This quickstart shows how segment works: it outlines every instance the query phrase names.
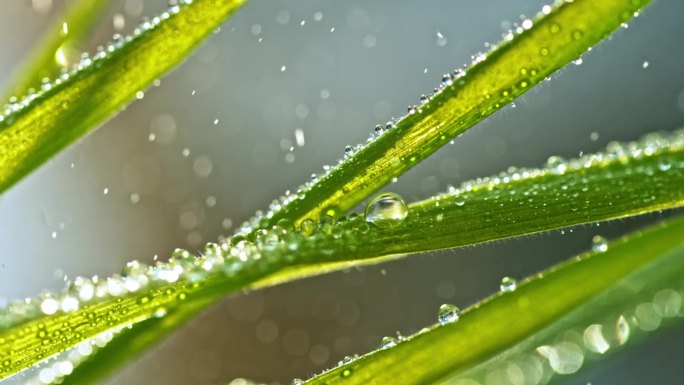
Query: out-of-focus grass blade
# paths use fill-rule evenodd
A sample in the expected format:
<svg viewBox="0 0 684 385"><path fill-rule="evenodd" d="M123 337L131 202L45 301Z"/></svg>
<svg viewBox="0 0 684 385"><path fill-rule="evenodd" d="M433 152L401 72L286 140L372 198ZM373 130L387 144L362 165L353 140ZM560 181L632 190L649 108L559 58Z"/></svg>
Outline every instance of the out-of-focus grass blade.
<svg viewBox="0 0 684 385"><path fill-rule="evenodd" d="M105 12L110 1L106 0L75 0L61 16L56 19L54 24L50 26L44 39L37 45L24 62L12 83L7 88L5 94L5 102L14 96L20 97L32 88L39 89L43 79L56 77L62 68L67 67L70 52L79 48L100 19L101 15Z"/></svg>
<svg viewBox="0 0 684 385"><path fill-rule="evenodd" d="M500 293L464 311L457 322L436 325L389 348L377 350L310 380L307 384L345 385L402 384L449 384L472 385L485 383L533 385L546 383L553 374L570 374L579 370L587 356L603 354L626 343L638 332L653 331L659 327L663 318L681 318L684 268L684 218L680 217L629 236L595 252L588 253L523 282L515 291Z"/></svg>
<svg viewBox="0 0 684 385"><path fill-rule="evenodd" d="M40 90L8 105L0 118L0 193L8 188L59 151L112 116L155 80L186 58L218 25L243 4L245 0L187 0L178 5L172 5L159 16L144 20L131 37L117 39L91 57L83 58L74 71L43 85Z"/></svg>

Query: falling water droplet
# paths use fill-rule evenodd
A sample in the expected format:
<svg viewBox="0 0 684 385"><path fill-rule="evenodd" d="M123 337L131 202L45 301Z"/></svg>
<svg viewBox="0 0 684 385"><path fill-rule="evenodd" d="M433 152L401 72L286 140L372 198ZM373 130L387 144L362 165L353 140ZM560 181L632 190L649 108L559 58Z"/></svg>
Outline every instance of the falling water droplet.
<svg viewBox="0 0 684 385"><path fill-rule="evenodd" d="M501 292L512 292L516 290L517 288L517 282L518 281L513 278L509 277L505 277L501 279L500 288Z"/></svg>
<svg viewBox="0 0 684 385"><path fill-rule="evenodd" d="M460 309L454 305L450 304L444 304L440 306L438 313L438 320L441 325L452 323L458 321L460 317Z"/></svg>
<svg viewBox="0 0 684 385"><path fill-rule="evenodd" d="M599 235L596 235L592 237L592 250L596 252L604 252L608 250L608 244L607 240L603 237Z"/></svg>
<svg viewBox="0 0 684 385"><path fill-rule="evenodd" d="M394 193L381 193L372 198L366 207L365 213L366 221L382 227L391 227L399 224L408 216L408 207L402 198L398 195Z"/></svg>

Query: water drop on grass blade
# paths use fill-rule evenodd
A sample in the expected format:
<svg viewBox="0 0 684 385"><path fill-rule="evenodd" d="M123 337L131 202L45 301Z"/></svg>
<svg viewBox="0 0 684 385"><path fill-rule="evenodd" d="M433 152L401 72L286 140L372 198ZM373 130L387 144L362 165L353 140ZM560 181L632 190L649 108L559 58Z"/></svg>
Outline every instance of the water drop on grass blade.
<svg viewBox="0 0 684 385"><path fill-rule="evenodd" d="M595 235L592 239L592 250L596 252L604 252L608 250L608 244L607 240L603 237L599 235Z"/></svg>
<svg viewBox="0 0 684 385"><path fill-rule="evenodd" d="M438 313L438 320L441 325L450 324L448 323L453 323L459 320L460 316L460 309L454 305L450 304L444 304L440 306Z"/></svg>
<svg viewBox="0 0 684 385"><path fill-rule="evenodd" d="M381 348L384 349L390 348L396 346L396 339L390 336L385 336L387 337L383 337L381 341Z"/></svg>
<svg viewBox="0 0 684 385"><path fill-rule="evenodd" d="M398 195L394 193L381 193L372 198L366 207L365 213L366 221L381 227L391 227L399 224L408 216L408 207L402 198Z"/></svg>
<svg viewBox="0 0 684 385"><path fill-rule="evenodd" d="M511 292L516 290L517 288L517 282L518 281L513 278L509 277L504 277L501 282L500 287L501 292Z"/></svg>

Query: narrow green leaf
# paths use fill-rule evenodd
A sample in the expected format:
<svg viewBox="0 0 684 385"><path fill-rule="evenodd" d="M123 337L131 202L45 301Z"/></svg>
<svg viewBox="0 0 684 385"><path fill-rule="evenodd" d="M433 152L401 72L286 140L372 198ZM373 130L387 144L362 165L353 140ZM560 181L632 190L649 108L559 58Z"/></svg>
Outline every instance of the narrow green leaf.
<svg viewBox="0 0 684 385"><path fill-rule="evenodd" d="M48 28L48 32L43 41L41 41L29 55L25 64L21 66L21 70L16 79L7 89L5 100L28 93L30 88L39 89L43 79L56 77L68 62L71 51L78 49L100 19L100 15L105 11L110 2L106 0L79 0L69 5L68 9Z"/></svg>
<svg viewBox="0 0 684 385"><path fill-rule="evenodd" d="M385 227L366 222L362 216L353 215L336 223L325 221L297 232L284 220L275 228L258 232L254 242L235 236L230 244L210 245L203 256L197 258L186 251L177 251L169 262L151 268L135 263L129 264L124 275L102 280L79 279L64 293L13 304L0 318L0 377L5 377L107 330L144 321L196 303L209 304L211 299L236 290L267 285L323 271L328 263L361 264L365 260L377 261L378 257L459 246L573 225L681 206L684 202L681 182L684 178L684 131L671 135L650 135L641 141L624 145L612 144L609 151L562 163L552 160L548 168L537 170L522 170L464 185L460 191L411 205L407 217L395 226ZM297 267L305 267L307 271L296 271Z"/></svg>
<svg viewBox="0 0 684 385"><path fill-rule="evenodd" d="M246 0L197 0L183 2L183 6L171 5L167 12L142 23L133 36L116 40L90 58L82 60L75 70L43 86L41 90L7 106L4 114L0 116L0 193L8 188L59 151L97 126L116 113L157 78L163 75L188 56L218 25L243 4Z"/></svg>
<svg viewBox="0 0 684 385"><path fill-rule="evenodd" d="M421 161L429 155L478 122L506 105L582 54L630 19L643 7L649 4L648 0L577 0L560 2L556 7L545 7L536 21L528 20L523 23L525 30L493 47L491 53L480 55L466 73L458 70L454 76L449 76L429 102L414 108L415 113L410 113L388 130L360 150L350 147L348 159L318 178L316 183L301 186L299 191L281 198L281 204L263 216L253 218L241 230L248 234L257 228L268 227L285 218L298 223L305 218L317 219L322 215L339 216L355 206L369 195Z"/></svg>
<svg viewBox="0 0 684 385"><path fill-rule="evenodd" d="M515 291L500 293L464 311L457 322L434 326L407 339L390 348L377 350L310 380L306 384L327 384L364 385L396 383L473 385L482 383L515 384L545 384L553 374L570 374L579 370L587 356L595 358L630 341L637 334L658 329L663 318L679 317L683 314L681 305L684 283L681 278L684 273L684 217L680 217L627 237L610 245L607 250L588 253L523 282ZM515 383L509 380L511 375L515 377Z"/></svg>
<svg viewBox="0 0 684 385"><path fill-rule="evenodd" d="M84 360L77 363L68 358L64 358L74 366L73 372L63 379L61 385L78 385L97 384L124 364L133 360L153 346L167 337L173 332L205 310L223 296L223 293L217 292L215 297L208 296L200 300L188 302L183 306L161 318L152 318L141 322L129 328L125 328L115 335L112 341L90 354L79 356Z"/></svg>

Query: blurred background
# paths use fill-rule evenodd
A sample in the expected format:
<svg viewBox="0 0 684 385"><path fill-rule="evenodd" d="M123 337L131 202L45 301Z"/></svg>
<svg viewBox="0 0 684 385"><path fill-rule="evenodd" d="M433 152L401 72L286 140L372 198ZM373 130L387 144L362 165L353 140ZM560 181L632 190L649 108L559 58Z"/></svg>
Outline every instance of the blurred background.
<svg viewBox="0 0 684 385"><path fill-rule="evenodd" d="M444 73L471 61L470 56L500 40L502 33L539 10L544 3L537 0L427 0L252 0L204 44L191 58L108 123L55 158L0 197L0 297L2 302L56 289L77 275L112 275L133 258L150 263L155 255L165 260L176 246L193 251L231 231L257 210L266 208L273 198L303 182L342 156L345 145L364 142L374 125L403 114L423 94L431 91ZM223 384L239 376L284 384L332 366L342 357L375 349L383 335L410 334L435 321L437 307L446 301L464 307L497 291L503 275L523 278L589 248L592 235L600 234L612 238L663 218L663 214L586 226L468 248L421 255L379 266L341 272L226 299L105 383L110 384ZM679 129L684 123L684 2L673 0L657 0L642 15L584 57L581 65L570 65L502 111L487 119L386 188L411 201L425 198L470 178L494 174L511 166L541 166L550 155L572 156L601 149L611 140L633 140L650 131ZM684 329L680 325L569 379L568 384L680 384ZM0 86L8 86L11 74L21 70L22 59L69 2L60 0L4 1L0 21ZM162 1L116 0L84 50L106 43L113 33L130 33L142 16L154 16L166 7ZM304 136L304 144L295 141L295 131ZM2 383L22 383L22 375Z"/></svg>

